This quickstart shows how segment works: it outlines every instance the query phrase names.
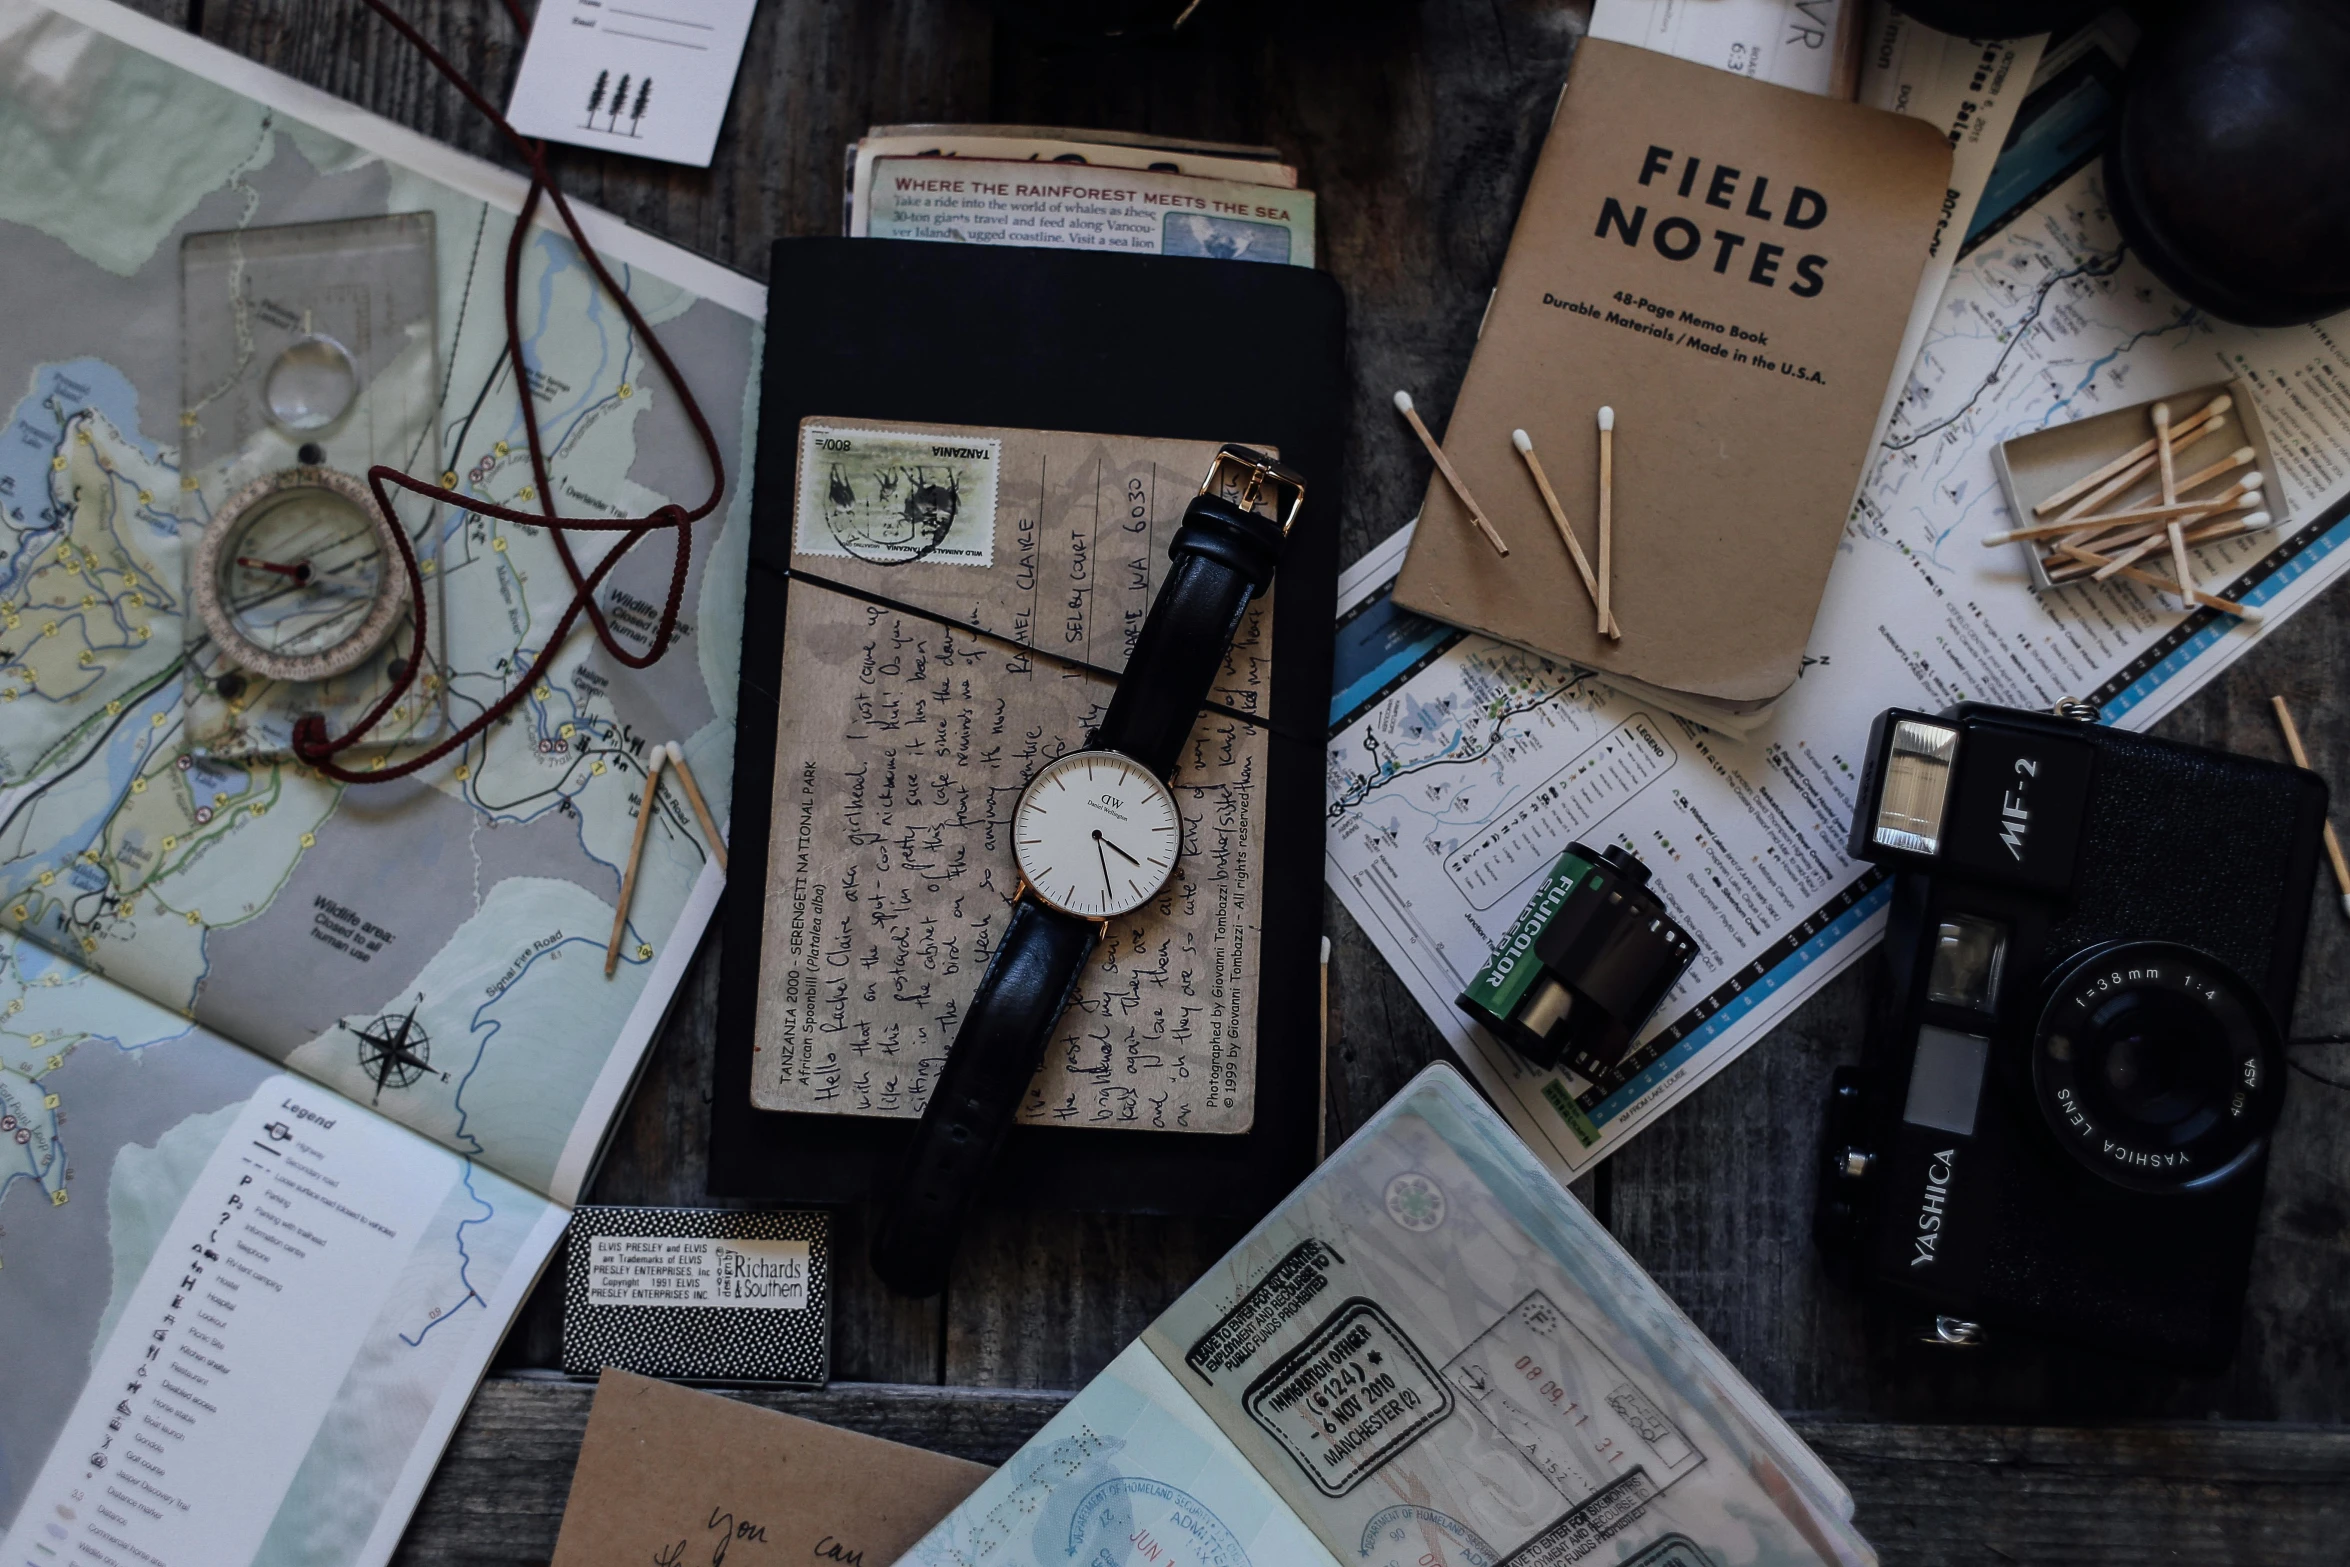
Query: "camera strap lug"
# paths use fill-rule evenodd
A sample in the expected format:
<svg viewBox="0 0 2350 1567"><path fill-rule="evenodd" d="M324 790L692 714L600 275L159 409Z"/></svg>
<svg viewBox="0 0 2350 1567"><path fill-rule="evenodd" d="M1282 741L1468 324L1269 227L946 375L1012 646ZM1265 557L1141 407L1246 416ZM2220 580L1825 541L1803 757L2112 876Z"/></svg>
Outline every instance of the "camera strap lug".
<svg viewBox="0 0 2350 1567"><path fill-rule="evenodd" d="M1958 1349L1979 1347L1982 1341L1982 1326L1972 1321L1947 1315L1939 1315L1933 1320L1931 1331L1920 1335L1920 1343L1933 1347Z"/></svg>

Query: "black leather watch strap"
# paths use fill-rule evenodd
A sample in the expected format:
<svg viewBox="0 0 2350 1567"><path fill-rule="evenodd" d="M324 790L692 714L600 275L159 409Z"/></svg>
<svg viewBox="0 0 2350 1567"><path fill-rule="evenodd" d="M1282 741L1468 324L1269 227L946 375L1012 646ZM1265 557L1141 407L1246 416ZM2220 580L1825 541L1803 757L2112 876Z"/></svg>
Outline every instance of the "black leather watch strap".
<svg viewBox="0 0 2350 1567"><path fill-rule="evenodd" d="M1096 924L1024 898L1015 910L958 1032L916 1132L902 1175L874 1236L870 1261L883 1282L901 1293L925 1297L943 1289L961 1225L1006 1135L1099 931ZM1168 550L1174 564L1151 606L1116 692L1088 748L1115 750L1144 764L1162 779L1172 774L1247 606L1272 580L1285 533L1283 524L1214 493L1211 487L1191 500ZM1273 470L1302 499L1302 484L1268 459L1228 446L1210 480L1235 460L1253 470L1252 487Z"/></svg>
<svg viewBox="0 0 2350 1567"><path fill-rule="evenodd" d="M997 1153L1099 933L1098 925L1025 898L1017 903L927 1102L902 1174L871 1244L871 1265L885 1284L905 1295L930 1296L943 1289L962 1223Z"/></svg>
<svg viewBox="0 0 2350 1567"><path fill-rule="evenodd" d="M1118 751L1143 763L1162 779L1172 774L1249 603L1271 584L1284 535L1278 521L1241 508L1215 494L1202 494L1191 501L1168 550L1174 566L1154 599L1106 715L1092 738L1093 747Z"/></svg>

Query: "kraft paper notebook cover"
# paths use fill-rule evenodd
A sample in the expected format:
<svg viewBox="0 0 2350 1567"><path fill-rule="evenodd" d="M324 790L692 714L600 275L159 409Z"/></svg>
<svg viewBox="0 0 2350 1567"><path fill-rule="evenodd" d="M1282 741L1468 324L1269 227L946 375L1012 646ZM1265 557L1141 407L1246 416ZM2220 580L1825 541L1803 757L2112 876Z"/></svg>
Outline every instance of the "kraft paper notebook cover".
<svg viewBox="0 0 2350 1567"><path fill-rule="evenodd" d="M1019 531L1041 481L1058 497L1101 489L1082 450L1202 469L1169 482L1196 491L1211 442L1271 444L1310 481L1305 511L1286 545L1268 614L1270 698L1257 710L1236 690L1219 690L1221 705L1252 713L1247 745L1264 756L1253 1007L1254 1080L1221 1134L1097 1128L1082 1122L1015 1126L990 1181L989 1202L1102 1210L1255 1214L1311 1168L1317 1114L1318 950L1324 769L1346 392L1343 307L1334 282L1317 271L1189 259L1015 250L878 240L782 240L773 251L736 760L735 795L712 1110L710 1192L730 1198L829 1203L861 1202L894 1175L914 1124L875 1104L858 1114L812 1113L760 1061L759 1041L778 1044L776 997L788 978L792 897L772 895L777 848L796 849L803 809L840 790L803 787L814 713L851 714L836 681L793 673L839 639L839 615L875 625L953 622L957 639L992 638L998 664L1025 663L1014 640L1044 651L1049 638L1002 619L982 581L1032 547L1044 569L1058 557ZM950 533L931 557L963 550L969 566L877 565L866 542L798 535L803 440L882 441L908 426L959 433L945 443L1003 468L993 487L978 472L957 481L973 498L992 492L1002 513L991 551ZM1120 659L1114 633L1087 658L1053 663L1071 682L1095 682ZM1124 566L1104 587L1107 627L1128 615ZM1016 699L1019 682L975 675L972 696ZM880 993L855 1015L888 1022ZM793 726L782 725L784 690L794 693ZM778 786L779 741L792 758Z"/></svg>
<svg viewBox="0 0 2350 1567"><path fill-rule="evenodd" d="M1470 368L1442 437L1448 456L1513 551L1505 560L1481 538L1442 479L1433 479L1394 600L1405 607L1601 672L1731 705L1772 700L1795 679L1948 187L1950 150L1924 121L1754 81L1637 48L1586 39L1534 174ZM1624 637L1612 643L1596 635L1593 607L1510 435L1524 427L1589 555L1596 559L1597 409L1615 409L1612 606Z"/></svg>

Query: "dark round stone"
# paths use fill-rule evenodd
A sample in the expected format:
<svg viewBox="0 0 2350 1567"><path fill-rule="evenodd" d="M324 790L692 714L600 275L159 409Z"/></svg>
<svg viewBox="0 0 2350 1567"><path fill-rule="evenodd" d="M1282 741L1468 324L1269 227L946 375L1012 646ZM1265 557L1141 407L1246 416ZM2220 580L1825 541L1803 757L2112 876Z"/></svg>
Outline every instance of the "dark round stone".
<svg viewBox="0 0 2350 1567"><path fill-rule="evenodd" d="M325 449L317 442L305 442L300 447L297 454L299 462L305 466L319 466L325 462Z"/></svg>
<svg viewBox="0 0 2350 1567"><path fill-rule="evenodd" d="M2128 242L2149 268L2185 300L2224 320L2258 326L2300 325L2350 308L2350 139L2340 128L2341 83L2350 78L2350 11L2333 0L2196 0L2149 34L2137 53L2104 167L2108 200Z"/></svg>

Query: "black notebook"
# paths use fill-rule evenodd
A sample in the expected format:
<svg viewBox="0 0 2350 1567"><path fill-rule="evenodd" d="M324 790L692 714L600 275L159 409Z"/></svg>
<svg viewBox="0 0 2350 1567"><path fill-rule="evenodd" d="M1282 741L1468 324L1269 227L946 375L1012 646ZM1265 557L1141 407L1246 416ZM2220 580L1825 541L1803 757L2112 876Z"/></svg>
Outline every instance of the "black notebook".
<svg viewBox="0 0 2350 1567"><path fill-rule="evenodd" d="M1334 281L1309 269L1232 262L868 240L781 240L773 249L740 699L711 1142L710 1193L745 1200L844 1203L879 1195L895 1175L913 1120L773 1110L775 1072L757 1073L762 1001L781 976L761 975L790 902L769 898L780 696L835 702L786 670L787 627L804 664L810 615L840 620L844 604L964 625L978 618L899 601L860 559L792 563L807 421L1073 431L1150 440L1273 444L1311 486L1276 579L1270 637L1271 694L1246 738L1263 756L1259 945L1254 956L1253 1113L1246 1131L1211 1135L1066 1123L1015 1128L984 1197L1001 1206L1255 1216L1312 1167L1318 1107L1323 786L1346 397L1343 304Z"/></svg>

